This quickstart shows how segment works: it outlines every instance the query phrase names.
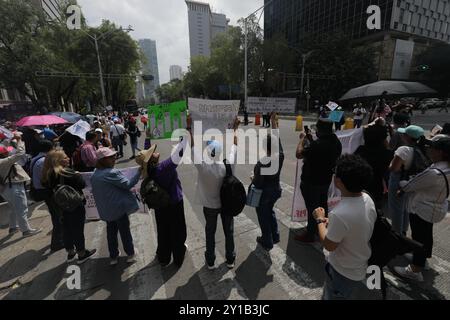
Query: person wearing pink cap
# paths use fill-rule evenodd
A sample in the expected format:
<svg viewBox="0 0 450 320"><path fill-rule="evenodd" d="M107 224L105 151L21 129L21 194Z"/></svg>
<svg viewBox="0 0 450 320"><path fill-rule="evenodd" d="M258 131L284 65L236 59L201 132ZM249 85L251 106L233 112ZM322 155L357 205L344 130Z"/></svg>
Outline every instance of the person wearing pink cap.
<svg viewBox="0 0 450 320"><path fill-rule="evenodd" d="M128 257L126 263L134 263L136 260L136 249L134 248L133 239L130 229L130 223L128 215L138 211L139 205L135 195L130 191L140 179L142 173L139 169L135 176L130 179L124 176L120 170L114 168L116 160L116 156L117 152L107 148L100 148L97 152L97 164L96 169L91 179L92 190L100 218L107 223L107 235L108 247L111 259L110 264L113 266L118 264L118 259L120 255L118 241L118 234L120 234L124 250Z"/></svg>
<svg viewBox="0 0 450 320"><path fill-rule="evenodd" d="M32 236L42 231L40 230L31 228L28 221L28 211L27 198L24 184L30 180L30 178L23 168L16 162L22 160L25 155L25 146L20 135L16 134L11 142L17 145L17 149L15 155L9 155L14 148L8 147L0 147L0 194L9 203L11 210L9 224L9 234L16 234L20 228L24 237Z"/></svg>

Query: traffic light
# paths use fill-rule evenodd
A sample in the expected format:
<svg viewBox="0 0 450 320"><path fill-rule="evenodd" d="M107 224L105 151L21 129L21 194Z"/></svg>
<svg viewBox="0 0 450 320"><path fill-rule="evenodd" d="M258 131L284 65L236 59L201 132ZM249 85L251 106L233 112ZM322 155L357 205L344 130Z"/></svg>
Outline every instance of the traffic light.
<svg viewBox="0 0 450 320"><path fill-rule="evenodd" d="M418 67L418 71L420 71L424 72L429 70L430 68L430 66L425 64L420 65Z"/></svg>

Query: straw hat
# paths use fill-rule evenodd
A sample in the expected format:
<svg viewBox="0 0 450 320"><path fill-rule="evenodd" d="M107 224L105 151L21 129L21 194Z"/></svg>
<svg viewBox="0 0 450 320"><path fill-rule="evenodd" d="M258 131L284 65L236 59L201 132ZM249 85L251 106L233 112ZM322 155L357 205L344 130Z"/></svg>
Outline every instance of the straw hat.
<svg viewBox="0 0 450 320"><path fill-rule="evenodd" d="M155 143L150 149L141 151L137 156L135 160L137 164L143 168L143 177L144 179L147 178L148 174L148 169L147 171L148 163L156 150L157 149L157 145Z"/></svg>

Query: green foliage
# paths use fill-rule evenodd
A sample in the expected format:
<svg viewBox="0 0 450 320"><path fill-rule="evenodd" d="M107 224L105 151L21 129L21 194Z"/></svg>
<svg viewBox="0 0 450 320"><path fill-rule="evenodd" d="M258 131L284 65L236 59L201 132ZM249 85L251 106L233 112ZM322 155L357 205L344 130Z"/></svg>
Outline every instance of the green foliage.
<svg viewBox="0 0 450 320"><path fill-rule="evenodd" d="M183 100L185 99L184 92L184 84L182 80L176 79L168 83L164 84L158 88L156 89L156 93L160 99L162 103L169 103L178 101Z"/></svg>
<svg viewBox="0 0 450 320"><path fill-rule="evenodd" d="M450 45L446 44L439 44L431 47L418 58L419 65L425 66L429 67L421 70L423 72L419 76L421 80L425 82L440 93L441 96L450 96Z"/></svg>
<svg viewBox="0 0 450 320"><path fill-rule="evenodd" d="M33 5L28 0L0 0L0 68L0 86L7 88L16 88L23 94L28 96L36 106L49 106L53 109L61 109L62 105L71 102L81 110L87 99L97 106L101 101L101 92L98 78L91 79L85 78L44 78L35 76L37 71L54 71L76 73L98 73L97 56L93 40L85 33L99 36L104 33L111 31L108 36L99 41L99 50L104 73L133 75L137 73L139 67L140 55L137 44L128 34L109 21L104 21L99 28L88 28L82 18L82 30L74 31L69 30L64 21L58 21L48 22L41 8ZM124 104L126 100L134 97L135 91L134 77L123 80L105 80L105 85L108 104L118 107ZM66 4L76 4L76 0L66 1ZM62 5L61 15L65 16L64 9Z"/></svg>

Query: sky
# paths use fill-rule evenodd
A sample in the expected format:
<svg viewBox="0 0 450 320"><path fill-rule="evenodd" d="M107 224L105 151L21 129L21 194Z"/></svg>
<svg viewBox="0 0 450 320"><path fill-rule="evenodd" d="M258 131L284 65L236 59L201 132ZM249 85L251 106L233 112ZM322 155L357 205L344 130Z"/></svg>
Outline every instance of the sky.
<svg viewBox="0 0 450 320"><path fill-rule="evenodd" d="M124 27L131 25L134 31L129 34L136 40L147 38L156 40L160 80L162 85L170 80L169 71L170 65L180 65L186 71L189 64L190 55L189 51L188 10L184 0L78 0L88 24L93 27L100 25L104 18ZM226 14L230 21L230 25L236 25L239 18L246 17L264 4L264 0L204 0L201 2L208 2L215 12Z"/></svg>

